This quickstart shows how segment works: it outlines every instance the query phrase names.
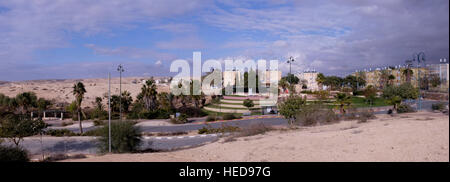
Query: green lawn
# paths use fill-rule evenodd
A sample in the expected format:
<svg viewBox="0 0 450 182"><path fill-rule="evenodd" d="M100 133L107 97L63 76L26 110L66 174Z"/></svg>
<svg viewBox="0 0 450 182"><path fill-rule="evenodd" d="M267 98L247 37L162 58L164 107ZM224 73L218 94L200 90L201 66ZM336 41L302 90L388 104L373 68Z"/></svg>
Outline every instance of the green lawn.
<svg viewBox="0 0 450 182"><path fill-rule="evenodd" d="M371 105L365 102L365 99L360 97L352 97L352 104L357 107L370 107ZM389 106L385 101L385 99L381 98L376 98L373 103L372 107L378 107L385 106Z"/></svg>
<svg viewBox="0 0 450 182"><path fill-rule="evenodd" d="M236 116L240 116L240 117L244 115L241 113L224 113L211 111L204 109L202 109L203 111L209 115L215 115L217 114L219 116L223 116L225 114L234 114Z"/></svg>
<svg viewBox="0 0 450 182"><path fill-rule="evenodd" d="M247 110L247 108L239 108L225 107L223 106L221 107L217 105L211 104L210 105L206 105L207 107L216 108L228 109L241 110ZM250 110L261 109L259 108L250 108Z"/></svg>
<svg viewBox="0 0 450 182"><path fill-rule="evenodd" d="M352 106L357 107L372 107L367 103L366 103L364 98L358 97L352 97L351 102L352 100ZM385 99L381 98L376 98L372 106L373 107L375 107L388 106L388 105L385 101ZM333 104L336 102L332 101L331 101L327 100L329 101L324 101L324 103L331 107L332 107L336 106ZM315 102L313 101L307 101L307 104L311 104Z"/></svg>

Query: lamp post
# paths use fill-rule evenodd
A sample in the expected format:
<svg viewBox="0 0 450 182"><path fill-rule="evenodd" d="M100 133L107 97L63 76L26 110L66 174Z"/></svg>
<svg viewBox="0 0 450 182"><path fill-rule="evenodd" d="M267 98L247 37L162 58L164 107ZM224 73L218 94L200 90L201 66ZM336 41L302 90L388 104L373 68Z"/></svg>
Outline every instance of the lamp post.
<svg viewBox="0 0 450 182"><path fill-rule="evenodd" d="M122 72L124 72L123 66L120 64L117 69L118 73L119 71L120 76L119 91L120 92L119 95L119 106L120 108L119 107L120 115L120 120L122 120L122 99L121 84L121 80Z"/></svg>
<svg viewBox="0 0 450 182"><path fill-rule="evenodd" d="M423 52L419 52L419 53L415 55L415 61L417 61L417 65L418 79L417 78L418 82L419 95L418 98L418 110L421 110L421 94L420 89L421 91L420 85L421 87L420 83L421 85L420 80L421 82L420 75L420 70L421 62L425 62L425 53Z"/></svg>
<svg viewBox="0 0 450 182"><path fill-rule="evenodd" d="M109 153L111 153L111 100L110 85L111 75L112 74L108 73L108 143Z"/></svg>
<svg viewBox="0 0 450 182"><path fill-rule="evenodd" d="M289 58L287 62L288 64L289 62L290 68L289 74L291 74L291 63L295 61L295 60L292 56L290 57Z"/></svg>

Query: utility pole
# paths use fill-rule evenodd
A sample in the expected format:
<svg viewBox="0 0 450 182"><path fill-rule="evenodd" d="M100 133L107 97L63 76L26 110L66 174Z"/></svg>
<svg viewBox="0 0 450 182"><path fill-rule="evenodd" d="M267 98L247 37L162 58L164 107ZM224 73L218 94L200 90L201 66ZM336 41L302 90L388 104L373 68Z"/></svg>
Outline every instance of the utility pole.
<svg viewBox="0 0 450 182"><path fill-rule="evenodd" d="M121 82L122 72L124 72L123 66L120 64L117 69L117 72L118 70L120 75L119 90L119 106L120 108L119 107L120 115L120 120L122 120L122 95Z"/></svg>
<svg viewBox="0 0 450 182"><path fill-rule="evenodd" d="M108 119L108 136L109 142L108 140L109 148L109 153L111 153L111 90L110 92L111 88L110 84L111 80L111 75L112 74L108 73L108 116L109 114Z"/></svg>

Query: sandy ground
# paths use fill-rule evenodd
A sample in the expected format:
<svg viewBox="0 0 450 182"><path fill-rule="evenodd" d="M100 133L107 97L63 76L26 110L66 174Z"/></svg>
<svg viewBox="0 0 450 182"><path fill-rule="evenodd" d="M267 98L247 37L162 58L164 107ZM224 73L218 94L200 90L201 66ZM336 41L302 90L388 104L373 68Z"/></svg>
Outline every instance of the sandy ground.
<svg viewBox="0 0 450 182"><path fill-rule="evenodd" d="M108 91L108 78L95 78L93 79L78 79L56 80L39 80L29 81L11 82L0 85L0 93L10 97L15 97L18 93L30 91L36 93L37 96L52 100L56 103L63 102L71 103L75 99L72 92L74 84L79 81L83 82L87 92L82 103L82 107L91 107L94 105L95 97L103 97ZM122 79L122 91L126 90L130 92L131 96L135 99L137 95L141 90L142 84L142 80L147 80L147 77L126 77ZM111 94L119 94L119 78L111 78ZM168 92L170 87L162 84L157 87L158 92ZM104 103L106 104L106 99L104 99ZM155 78L156 79L162 79L160 78Z"/></svg>
<svg viewBox="0 0 450 182"><path fill-rule="evenodd" d="M134 154L117 154L98 156L89 156L88 158L68 161L170 161L254 161L374 161L438 161L449 162L449 117L440 113L420 112L409 114L404 114L393 117L386 115L379 115L378 118L366 123L359 124L355 121L343 121L337 124L304 128L286 131L274 131L261 135L240 138L236 141L223 143L223 140L196 148L170 152Z"/></svg>

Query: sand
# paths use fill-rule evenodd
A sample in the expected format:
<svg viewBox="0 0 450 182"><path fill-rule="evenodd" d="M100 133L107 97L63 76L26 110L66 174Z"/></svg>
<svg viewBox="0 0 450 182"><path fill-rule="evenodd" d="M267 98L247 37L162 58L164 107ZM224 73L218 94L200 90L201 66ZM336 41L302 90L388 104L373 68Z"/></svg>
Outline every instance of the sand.
<svg viewBox="0 0 450 182"><path fill-rule="evenodd" d="M274 131L261 135L239 138L235 141L223 143L224 139L200 147L170 152L134 154L117 154L98 156L87 156L89 158L66 161L89 161L96 162L100 161L113 162L134 161L138 162L155 161L180 162L199 161L324 161L436 161L449 162L449 116L441 113L420 112L408 114L403 114L393 117L386 115L378 115L378 118L365 123L358 124L357 121L343 121L337 124L303 128L295 130L281 131Z"/></svg>
<svg viewBox="0 0 450 182"><path fill-rule="evenodd" d="M82 103L82 107L94 107L95 97L103 97L108 91L108 78L94 78L92 79L78 79L56 80L35 80L31 81L9 82L0 85L0 93L10 97L15 97L18 93L30 91L36 93L37 97L42 97L51 100L55 103L65 102L70 103L75 100L72 92L73 90L73 86L77 81L81 81L85 86L87 92ZM140 93L142 85L142 80L150 79L147 77L126 77L122 79L122 91L127 90L135 100L136 95ZM119 95L119 78L111 78L111 94ZM157 89L158 92L169 92L169 85L158 84ZM106 99L104 99L104 104L106 104ZM156 79L163 79L161 78L155 78Z"/></svg>

